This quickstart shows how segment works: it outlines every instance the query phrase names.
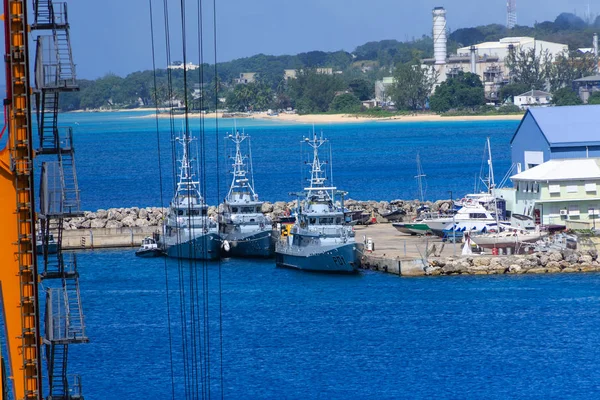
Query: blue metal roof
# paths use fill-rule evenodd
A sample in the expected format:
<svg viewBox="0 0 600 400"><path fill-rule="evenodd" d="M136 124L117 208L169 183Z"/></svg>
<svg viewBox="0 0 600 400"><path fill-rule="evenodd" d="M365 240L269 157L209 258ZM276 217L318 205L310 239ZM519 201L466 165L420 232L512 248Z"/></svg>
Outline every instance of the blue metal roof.
<svg viewBox="0 0 600 400"><path fill-rule="evenodd" d="M581 106L544 107L530 108L524 116L523 120L529 116L533 117L551 147L563 147L600 145L600 105L583 105ZM512 138L518 134L521 124Z"/></svg>

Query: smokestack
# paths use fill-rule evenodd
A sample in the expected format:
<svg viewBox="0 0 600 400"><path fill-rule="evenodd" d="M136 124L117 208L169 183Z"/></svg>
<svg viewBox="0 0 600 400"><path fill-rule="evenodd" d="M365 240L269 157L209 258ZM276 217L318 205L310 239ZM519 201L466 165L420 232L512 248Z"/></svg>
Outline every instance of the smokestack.
<svg viewBox="0 0 600 400"><path fill-rule="evenodd" d="M433 29L434 51L435 64L438 65L445 64L447 57L447 48L446 25L446 10L442 7L437 7L433 9Z"/></svg>
<svg viewBox="0 0 600 400"><path fill-rule="evenodd" d="M598 34L596 33L594 33L593 38L593 46L595 65L595 70L597 74L598 72Z"/></svg>
<svg viewBox="0 0 600 400"><path fill-rule="evenodd" d="M477 73L476 64L476 52L477 48L476 47L472 45L470 48L470 59L471 73L475 74Z"/></svg>

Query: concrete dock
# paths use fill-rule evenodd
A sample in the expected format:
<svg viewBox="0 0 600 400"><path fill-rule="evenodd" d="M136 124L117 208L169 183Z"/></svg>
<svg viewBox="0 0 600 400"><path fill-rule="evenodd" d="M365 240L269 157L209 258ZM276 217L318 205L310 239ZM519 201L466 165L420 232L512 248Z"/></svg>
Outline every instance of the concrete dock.
<svg viewBox="0 0 600 400"><path fill-rule="evenodd" d="M401 233L388 223L364 226L360 225L355 226L356 242L363 244L370 238L374 245L374 251L367 251L364 245L360 246L362 250L361 264L363 268L372 268L391 273L408 276L419 276L424 274L423 269L427 264L426 259L433 256L448 257L461 254L462 244L445 243L437 236L413 236Z"/></svg>
<svg viewBox="0 0 600 400"><path fill-rule="evenodd" d="M494 274L526 274L600 272L600 263L598 248L600 237L578 236L577 250L568 249L543 251L524 255L506 255L474 254L462 257L462 243L443 242L440 238L433 236L412 236L399 232L390 224L384 223L355 228L356 240L362 253L361 260L361 267L404 276L471 275ZM370 238L374 245L373 251L368 251L363 243Z"/></svg>

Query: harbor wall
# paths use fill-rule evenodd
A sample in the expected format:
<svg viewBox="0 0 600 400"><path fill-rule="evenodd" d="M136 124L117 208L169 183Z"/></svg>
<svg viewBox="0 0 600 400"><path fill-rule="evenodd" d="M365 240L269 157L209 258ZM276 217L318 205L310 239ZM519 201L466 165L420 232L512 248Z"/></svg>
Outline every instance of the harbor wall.
<svg viewBox="0 0 600 400"><path fill-rule="evenodd" d="M97 228L70 230L63 231L62 244L63 249L67 250L82 249L107 248L132 247L138 247L145 237L150 236L159 229L156 227L147 227L102 228Z"/></svg>

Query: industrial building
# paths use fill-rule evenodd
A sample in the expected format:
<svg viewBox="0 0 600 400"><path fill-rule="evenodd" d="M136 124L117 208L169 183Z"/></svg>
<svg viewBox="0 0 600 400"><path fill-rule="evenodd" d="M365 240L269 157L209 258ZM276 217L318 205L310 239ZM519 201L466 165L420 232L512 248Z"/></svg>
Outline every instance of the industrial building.
<svg viewBox="0 0 600 400"><path fill-rule="evenodd" d="M564 159L600 157L600 139L598 121L598 115L600 115L600 105L586 105L582 106L548 107L532 108L527 111L511 140L511 151L512 161L518 172L524 171L554 159Z"/></svg>
<svg viewBox="0 0 600 400"><path fill-rule="evenodd" d="M470 72L479 75L484 86L486 99L490 102L500 102L499 91L501 87L509 81L510 72L504 63L511 50L524 50L535 49L538 54L548 52L554 57L563 52L568 52L568 45L538 40L531 37L505 37L496 42L487 42L467 47L459 48L455 55L447 56L447 43L446 10L441 7L435 7L433 11L433 24L434 58L422 60L422 64L429 67L433 65L438 76L438 84L444 82L447 78L456 76L460 72Z"/></svg>
<svg viewBox="0 0 600 400"><path fill-rule="evenodd" d="M565 225L569 227L579 229L596 228L596 220L600 214L600 197L598 192L600 183L600 158L586 158L584 159L573 159L551 160L522 172L511 177L514 188L514 199L510 202L513 213L529 215L535 219L536 223Z"/></svg>
<svg viewBox="0 0 600 400"><path fill-rule="evenodd" d="M580 78L573 81L573 87L579 96L583 103L587 103L591 95L595 92L600 91L600 75L589 76Z"/></svg>

